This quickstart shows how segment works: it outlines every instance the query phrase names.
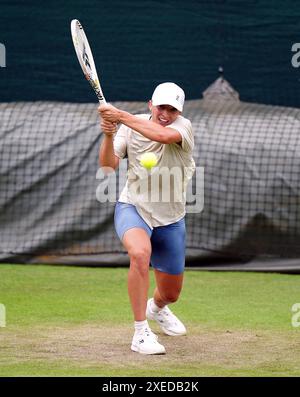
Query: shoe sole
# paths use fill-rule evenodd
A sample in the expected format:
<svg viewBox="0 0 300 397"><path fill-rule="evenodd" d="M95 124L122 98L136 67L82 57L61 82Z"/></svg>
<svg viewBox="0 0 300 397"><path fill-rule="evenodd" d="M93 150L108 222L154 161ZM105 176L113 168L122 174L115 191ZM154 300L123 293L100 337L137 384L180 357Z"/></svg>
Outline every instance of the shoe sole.
<svg viewBox="0 0 300 397"><path fill-rule="evenodd" d="M161 355L166 354L166 353L165 349L164 351L154 352L152 353L140 351L138 347L134 345L131 345L131 350L138 353L145 355Z"/></svg>

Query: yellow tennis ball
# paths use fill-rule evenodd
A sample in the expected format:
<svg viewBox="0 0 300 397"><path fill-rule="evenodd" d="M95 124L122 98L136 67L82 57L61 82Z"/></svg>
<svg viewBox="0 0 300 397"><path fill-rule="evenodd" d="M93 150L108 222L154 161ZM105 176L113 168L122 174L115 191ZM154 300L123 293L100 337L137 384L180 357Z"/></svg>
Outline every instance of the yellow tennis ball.
<svg viewBox="0 0 300 397"><path fill-rule="evenodd" d="M149 153L145 153L141 156L140 163L140 164L148 170L157 165L158 160L156 155L152 152L147 152Z"/></svg>

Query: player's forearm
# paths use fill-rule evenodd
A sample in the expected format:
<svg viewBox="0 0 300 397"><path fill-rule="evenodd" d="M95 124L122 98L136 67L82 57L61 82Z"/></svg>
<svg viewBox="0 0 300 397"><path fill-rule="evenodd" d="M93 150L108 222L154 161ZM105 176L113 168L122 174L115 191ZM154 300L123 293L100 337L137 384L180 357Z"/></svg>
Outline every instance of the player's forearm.
<svg viewBox="0 0 300 397"><path fill-rule="evenodd" d="M109 136L104 134L104 137L101 143L99 151L99 165L103 167L110 167L114 169L115 169L115 157L113 143L113 135L109 135Z"/></svg>
<svg viewBox="0 0 300 397"><path fill-rule="evenodd" d="M171 143L172 138L174 134L173 130L170 128L164 127L150 120L146 120L135 116L127 112L119 110L119 122L142 134L142 135L151 140L163 143Z"/></svg>

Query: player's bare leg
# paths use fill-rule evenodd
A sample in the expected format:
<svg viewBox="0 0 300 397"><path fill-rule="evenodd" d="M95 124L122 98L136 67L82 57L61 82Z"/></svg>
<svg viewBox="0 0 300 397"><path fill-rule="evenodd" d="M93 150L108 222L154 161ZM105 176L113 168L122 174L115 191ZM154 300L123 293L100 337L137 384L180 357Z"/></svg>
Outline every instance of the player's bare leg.
<svg viewBox="0 0 300 397"><path fill-rule="evenodd" d="M155 302L159 307L163 308L164 306L177 301L181 291L183 283L183 273L178 275L172 275L167 273L161 272L155 269L154 272L155 272L156 284L157 286L154 292L154 296L153 297Z"/></svg>
<svg viewBox="0 0 300 397"><path fill-rule="evenodd" d="M134 316L135 321L142 321L146 319L145 315L149 284L149 267L151 252L151 244L150 239L146 231L140 228L132 228L125 232L123 239L123 244L127 251L130 258L130 267L128 275L128 292Z"/></svg>
<svg viewBox="0 0 300 397"><path fill-rule="evenodd" d="M128 292L135 320L135 332L132 340L131 349L142 354L165 354L165 347L159 343L155 334L153 334L146 319L146 315L147 299L149 287L149 267L151 252L151 244L150 239L146 231L140 228L133 228L124 233L123 243L130 257L130 267L128 275Z"/></svg>

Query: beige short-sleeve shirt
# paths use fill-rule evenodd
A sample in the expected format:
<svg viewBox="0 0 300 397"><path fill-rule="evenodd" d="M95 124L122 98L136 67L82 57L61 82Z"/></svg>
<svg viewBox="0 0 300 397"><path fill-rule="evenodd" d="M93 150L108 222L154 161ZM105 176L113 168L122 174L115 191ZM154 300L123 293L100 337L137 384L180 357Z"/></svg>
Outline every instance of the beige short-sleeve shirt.
<svg viewBox="0 0 300 397"><path fill-rule="evenodd" d="M167 126L174 129L180 133L182 137L181 143L165 144L148 139L141 134L124 125L120 127L114 138L114 149L115 155L122 159L128 156L128 164L127 181L119 197L119 201L135 205L138 212L144 220L151 228L170 224L179 221L185 214L186 192L188 182L191 178L195 170L195 164L192 156L192 152L194 147L194 140L191 122L182 116L178 116L174 122ZM141 156L147 152L154 152L158 159L158 164L149 171L140 165ZM136 116L149 120L149 115L144 114Z"/></svg>

